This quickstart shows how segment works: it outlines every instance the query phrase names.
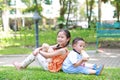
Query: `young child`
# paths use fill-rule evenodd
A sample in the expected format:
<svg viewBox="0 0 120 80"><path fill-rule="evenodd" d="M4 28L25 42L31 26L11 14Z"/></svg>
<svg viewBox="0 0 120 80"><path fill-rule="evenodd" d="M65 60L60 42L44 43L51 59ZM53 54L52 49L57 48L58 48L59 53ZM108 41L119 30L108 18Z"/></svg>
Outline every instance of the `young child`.
<svg viewBox="0 0 120 80"><path fill-rule="evenodd" d="M81 38L78 37L74 39L72 43L73 50L71 51L70 52L67 57L64 61L62 66L62 70L66 73L76 73L91 74L100 75L104 67L104 65L101 65L97 68L98 67L94 68L95 65L93 65L93 68L91 68L85 65L85 62L88 61L89 57L88 54L86 58L86 56L83 57L81 53L85 52L84 49L85 45L85 41Z"/></svg>
<svg viewBox="0 0 120 80"><path fill-rule="evenodd" d="M35 49L32 53L33 54L31 54L25 58L22 62L18 63L20 62L14 62L13 64L17 70L19 70L27 68L27 66L29 66L35 59L38 60L38 61L40 65L41 66L42 66L44 70L47 70L51 72L57 72L62 68L62 64L67 55L68 55L69 51L67 47L70 41L71 35L69 31L68 30L64 30L62 29L58 31L56 39L57 40L55 45L51 45L50 48L47 44L47 47L49 47L48 53L47 50L48 48L45 50L46 45L44 45L41 47ZM46 60L49 58L52 60L50 61Z"/></svg>

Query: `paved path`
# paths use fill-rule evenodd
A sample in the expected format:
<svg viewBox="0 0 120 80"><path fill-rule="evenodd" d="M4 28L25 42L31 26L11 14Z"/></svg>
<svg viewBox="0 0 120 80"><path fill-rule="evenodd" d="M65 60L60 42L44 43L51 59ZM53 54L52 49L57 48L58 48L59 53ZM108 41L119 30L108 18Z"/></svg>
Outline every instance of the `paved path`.
<svg viewBox="0 0 120 80"><path fill-rule="evenodd" d="M95 63L99 65L102 64L104 64L106 68L107 67L120 67L120 49L103 49L104 52L99 53L95 53L95 51L88 51L88 52L90 56L91 57L89 62L91 63Z"/></svg>
<svg viewBox="0 0 120 80"><path fill-rule="evenodd" d="M91 63L95 63L99 65L102 64L106 65L104 66L107 67L120 67L120 49L104 49L103 48L104 52L98 53L97 54L95 50L91 50L87 51L90 56L90 60L88 61ZM25 59L26 56L27 58L28 54L24 54L26 55L8 55L4 56L0 55L0 66L14 66L11 64L15 61L21 62L21 61ZM39 66L39 63L38 65L37 61L35 61L29 66Z"/></svg>

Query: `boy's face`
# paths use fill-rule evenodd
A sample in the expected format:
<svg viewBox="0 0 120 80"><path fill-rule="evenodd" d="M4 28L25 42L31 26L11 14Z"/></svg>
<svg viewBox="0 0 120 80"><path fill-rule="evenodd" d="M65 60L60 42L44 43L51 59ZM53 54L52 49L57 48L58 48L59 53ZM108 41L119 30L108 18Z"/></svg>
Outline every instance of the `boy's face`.
<svg viewBox="0 0 120 80"><path fill-rule="evenodd" d="M73 47L77 52L81 53L81 50L83 50L85 46L85 42L83 41L78 41L77 43L73 45Z"/></svg>

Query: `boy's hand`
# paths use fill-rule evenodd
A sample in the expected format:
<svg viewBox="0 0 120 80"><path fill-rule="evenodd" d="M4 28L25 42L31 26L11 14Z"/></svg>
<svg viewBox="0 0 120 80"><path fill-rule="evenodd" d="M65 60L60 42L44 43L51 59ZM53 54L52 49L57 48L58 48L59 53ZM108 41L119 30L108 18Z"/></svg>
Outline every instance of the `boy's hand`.
<svg viewBox="0 0 120 80"><path fill-rule="evenodd" d="M87 58L87 60L89 60L89 56L86 52L86 51L83 50L81 51L82 57Z"/></svg>
<svg viewBox="0 0 120 80"><path fill-rule="evenodd" d="M88 58L87 57L83 57L82 59L84 62L88 61Z"/></svg>

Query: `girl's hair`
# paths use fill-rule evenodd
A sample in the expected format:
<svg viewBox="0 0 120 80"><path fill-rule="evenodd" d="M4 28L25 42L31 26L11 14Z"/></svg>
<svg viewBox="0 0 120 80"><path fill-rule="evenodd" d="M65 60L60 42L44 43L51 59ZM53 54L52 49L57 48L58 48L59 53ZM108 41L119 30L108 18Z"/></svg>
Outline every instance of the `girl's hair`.
<svg viewBox="0 0 120 80"><path fill-rule="evenodd" d="M63 47L65 47L69 44L71 36L70 32L67 30L62 29L60 30L59 30L57 34L60 32L64 32L68 40L69 37L69 40L65 46ZM56 46L59 47L59 44Z"/></svg>
<svg viewBox="0 0 120 80"><path fill-rule="evenodd" d="M79 41L84 41L84 39L79 37L75 37L77 38L74 38L72 42L72 46L78 42Z"/></svg>

